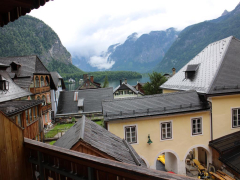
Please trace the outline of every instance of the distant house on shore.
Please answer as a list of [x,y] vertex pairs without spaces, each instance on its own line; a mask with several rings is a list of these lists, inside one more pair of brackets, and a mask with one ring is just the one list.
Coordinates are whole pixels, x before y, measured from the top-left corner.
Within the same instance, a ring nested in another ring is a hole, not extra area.
[[71,78],[67,81],[70,83],[75,83],[75,80]]
[[127,83],[127,79],[126,78],[124,82],[121,81],[123,80],[120,80],[120,85],[118,86],[113,90],[114,98],[120,98],[135,97],[143,96],[144,94],[140,91],[136,90],[134,87]]
[[101,88],[101,84],[94,81],[94,76],[90,76],[90,80],[88,74],[84,74],[83,76],[83,80],[82,81],[80,80],[79,82],[80,84],[78,88],[77,89],[77,90],[90,89],[94,89]]

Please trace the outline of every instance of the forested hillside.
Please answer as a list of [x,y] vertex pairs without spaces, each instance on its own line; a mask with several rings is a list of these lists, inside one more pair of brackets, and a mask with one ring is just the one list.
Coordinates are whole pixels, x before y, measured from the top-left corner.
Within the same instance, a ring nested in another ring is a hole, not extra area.
[[216,19],[210,21],[206,21],[198,24],[192,25],[184,29],[179,35],[179,36],[170,48],[166,54],[163,59],[154,69],[154,71],[163,72],[170,72],[174,66],[178,72],[182,67],[195,56],[210,43],[217,41],[232,35],[239,39],[240,39],[240,5],[238,5],[232,12],[226,13],[222,16]]

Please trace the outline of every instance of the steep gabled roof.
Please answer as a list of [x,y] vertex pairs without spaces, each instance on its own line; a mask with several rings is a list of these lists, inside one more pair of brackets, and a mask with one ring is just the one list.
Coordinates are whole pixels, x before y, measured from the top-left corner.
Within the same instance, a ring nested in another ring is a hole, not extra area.
[[[232,36],[221,40],[210,44],[204,49],[188,63],[177,73],[159,88],[165,89],[182,90],[195,90],[200,93],[209,94],[213,95],[214,94],[234,92],[240,92],[240,73],[239,69],[240,65],[240,41]],[[194,77],[191,79],[186,78],[185,75],[187,69],[191,69],[196,67],[198,64],[198,68],[195,71]]]
[[[54,145],[60,147],[68,149],[71,149],[77,142],[81,141],[94,148],[95,148],[101,152],[106,154],[121,162],[125,162],[125,163],[138,165],[139,162],[142,166],[146,167],[145,163],[143,161],[129,143],[108,131],[102,127],[83,116],[76,124],[72,127],[59,139],[58,139]],[[133,159],[136,157],[137,161]]]
[[184,91],[180,92],[163,94],[144,96],[133,98],[126,98],[103,101],[102,106],[103,104],[103,109],[104,121],[108,121],[120,119],[132,118],[150,116],[179,113],[184,112],[190,112],[195,111],[204,110],[208,109],[208,104],[207,106],[206,102],[201,102],[201,101],[196,91]]
[[62,87],[62,89],[65,89],[65,84],[63,79],[59,73],[57,72],[50,72],[52,80],[51,84],[52,82],[56,90],[57,88],[58,90],[58,85],[59,81],[61,81]]
[[9,89],[7,91],[3,92],[1,90],[0,95],[0,102],[8,101],[11,100],[27,96],[31,95],[33,94],[29,92],[24,90],[18,86],[18,85],[14,83],[8,73],[4,70],[0,70],[0,74],[9,84]]
[[139,91],[138,91],[132,86],[127,83],[123,82],[122,84],[117,86],[113,91],[114,94],[117,90],[123,90],[127,89],[131,90],[136,94],[142,94],[143,96],[143,93]]
[[111,88],[107,88],[89,89],[84,90],[68,91],[61,91],[60,94],[59,99],[59,103],[57,113],[58,114],[78,113],[78,105],[77,107],[78,101],[74,101],[74,95],[76,91],[78,94],[78,99],[84,99],[84,112],[102,112],[102,101],[105,100],[112,100],[113,98],[113,91],[112,86]]

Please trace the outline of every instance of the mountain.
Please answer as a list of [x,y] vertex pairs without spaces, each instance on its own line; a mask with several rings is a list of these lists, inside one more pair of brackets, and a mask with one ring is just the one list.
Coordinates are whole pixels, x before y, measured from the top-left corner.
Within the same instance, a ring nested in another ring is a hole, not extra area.
[[216,19],[208,21],[206,21],[193,25],[187,27],[181,32],[176,40],[169,49],[161,62],[159,62],[157,66],[152,70],[162,72],[171,72],[171,70],[174,66],[178,71],[180,69],[189,61],[195,56],[205,47],[209,44],[213,42],[217,41],[232,35],[239,39],[240,39],[240,4],[232,11],[227,13],[226,11],[223,15]]
[[161,61],[165,54],[176,39],[178,37],[179,31],[177,31],[173,28],[170,28],[165,31],[153,31],[148,34],[144,34],[139,37],[137,33],[131,34],[123,44],[119,44],[111,45],[105,55],[108,56],[108,62],[115,62],[110,70],[114,71],[123,70],[128,71],[132,71],[145,72],[153,68],[157,63]]
[[[65,68],[69,69],[69,68],[76,72],[83,72],[77,68],[73,67],[72,62],[71,55],[62,44],[57,34],[47,25],[42,21],[36,18],[27,15],[22,17],[15,21],[10,23],[4,27],[0,28],[0,57],[14,56],[37,55],[47,67],[51,64],[53,60],[57,61],[59,65]],[[53,71],[57,69],[51,69]],[[64,69],[61,70],[64,71]]]

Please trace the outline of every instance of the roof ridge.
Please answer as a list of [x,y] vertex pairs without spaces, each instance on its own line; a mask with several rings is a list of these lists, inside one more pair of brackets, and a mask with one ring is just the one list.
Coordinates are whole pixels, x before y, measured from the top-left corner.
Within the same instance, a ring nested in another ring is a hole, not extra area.
[[79,135],[79,139],[84,139],[84,135],[85,125],[86,118],[84,114],[81,119],[82,121],[82,125],[81,129],[82,129]]
[[180,91],[171,93],[167,93],[163,94],[165,93],[160,94],[148,95],[138,97],[134,97],[120,98],[115,99],[111,100],[104,100],[103,102],[119,101],[124,100],[139,99],[151,98],[155,97],[168,96],[176,94],[183,94],[192,92],[196,92],[197,94],[197,91],[195,90],[189,90],[185,91]]
[[[233,38],[233,36],[230,36],[224,39],[230,38],[229,43],[228,43],[223,55],[220,61],[220,63],[216,72],[208,88],[206,92],[207,95],[211,89],[214,82],[218,76],[220,70],[224,61],[226,54],[226,53],[228,50]],[[219,41],[225,40],[223,39]]]

